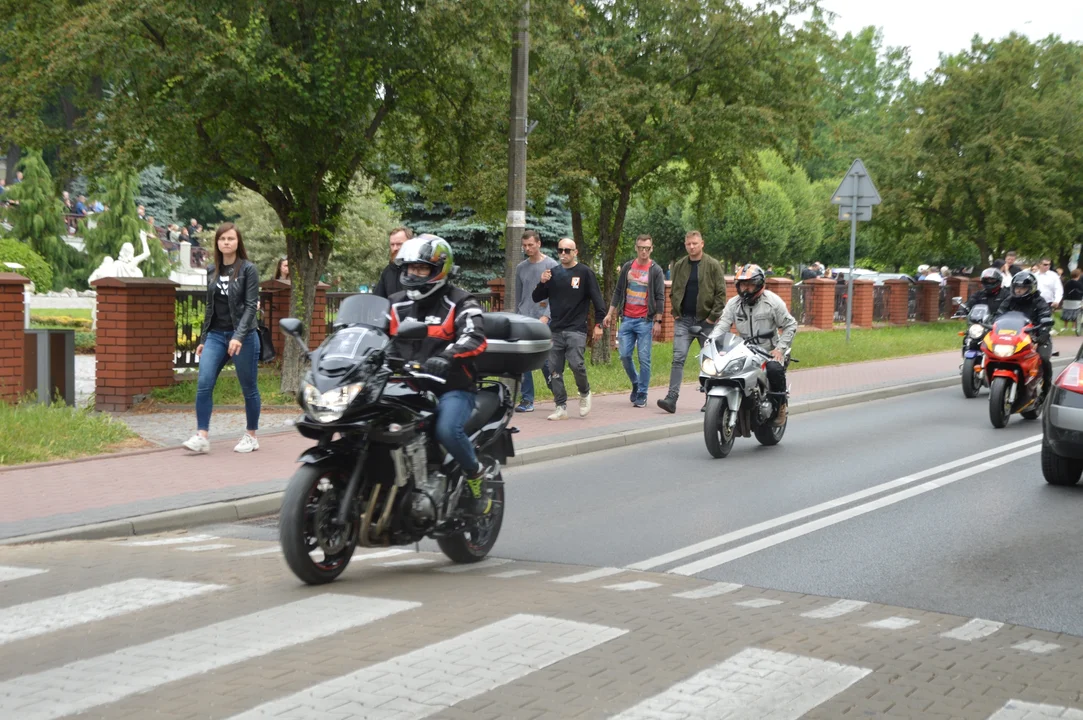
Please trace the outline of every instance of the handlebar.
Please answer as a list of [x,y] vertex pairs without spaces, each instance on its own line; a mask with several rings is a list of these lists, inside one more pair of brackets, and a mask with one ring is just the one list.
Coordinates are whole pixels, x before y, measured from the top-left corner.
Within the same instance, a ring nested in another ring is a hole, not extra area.
[[441,377],[421,372],[422,365],[414,361],[406,361],[395,358],[389,358],[389,365],[392,365],[392,369],[395,370],[394,363],[399,365],[398,370],[410,378],[428,380],[441,384],[446,384],[446,379]]

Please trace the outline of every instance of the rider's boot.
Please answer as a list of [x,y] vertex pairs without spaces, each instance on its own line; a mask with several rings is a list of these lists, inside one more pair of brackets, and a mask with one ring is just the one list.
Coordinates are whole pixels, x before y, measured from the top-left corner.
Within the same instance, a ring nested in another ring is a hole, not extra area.
[[464,477],[464,486],[459,504],[468,514],[479,516],[487,515],[490,511],[492,506],[492,490],[486,481],[495,475],[495,466],[489,466],[479,463],[479,469],[474,475]]
[[788,404],[784,402],[779,405],[774,422],[775,426],[782,426],[787,421]]

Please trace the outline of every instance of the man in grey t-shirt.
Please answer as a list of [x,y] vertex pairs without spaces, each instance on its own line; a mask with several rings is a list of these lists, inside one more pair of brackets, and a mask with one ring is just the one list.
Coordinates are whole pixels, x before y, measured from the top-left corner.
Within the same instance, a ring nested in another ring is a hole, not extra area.
[[[548,299],[536,304],[530,296],[539,283],[543,272],[559,265],[556,261],[542,253],[540,237],[536,231],[526,230],[522,236],[522,247],[525,258],[516,268],[516,312],[522,315],[540,319],[545,323],[549,322],[550,312]],[[532,412],[534,408],[534,384],[532,372],[523,374],[521,397],[521,401],[515,408],[517,412]],[[548,362],[542,369],[547,387],[550,383]]]

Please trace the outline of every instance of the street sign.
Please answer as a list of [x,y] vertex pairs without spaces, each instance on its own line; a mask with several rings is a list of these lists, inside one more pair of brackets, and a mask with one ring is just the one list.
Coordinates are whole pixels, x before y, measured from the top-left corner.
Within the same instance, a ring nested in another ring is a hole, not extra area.
[[861,159],[855,160],[833,195],[831,203],[839,206],[839,221],[851,221],[850,266],[847,278],[847,311],[846,338],[849,343],[852,317],[853,284],[856,244],[856,229],[858,221],[869,221],[872,217],[872,206],[881,204],[881,198]]

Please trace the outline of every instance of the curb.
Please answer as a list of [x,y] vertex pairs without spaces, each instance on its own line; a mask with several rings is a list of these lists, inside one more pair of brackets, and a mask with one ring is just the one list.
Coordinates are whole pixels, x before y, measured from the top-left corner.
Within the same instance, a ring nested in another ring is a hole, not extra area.
[[[0,545],[9,545],[68,540],[89,540],[140,535],[183,529],[202,524],[232,522],[275,513],[279,510],[284,492],[276,492],[229,501],[195,506],[119,520],[0,540]],[[603,435],[563,445],[549,445],[521,450],[507,462],[506,467],[521,467],[538,463],[697,433],[702,430],[702,419],[681,421],[653,427]],[[955,386],[960,382],[955,375],[937,379],[921,381],[871,390],[789,403],[789,414],[794,415],[837,408]],[[1071,359],[1053,363],[1055,372],[1070,363]]]

